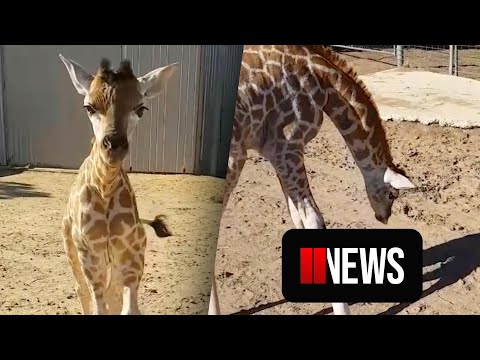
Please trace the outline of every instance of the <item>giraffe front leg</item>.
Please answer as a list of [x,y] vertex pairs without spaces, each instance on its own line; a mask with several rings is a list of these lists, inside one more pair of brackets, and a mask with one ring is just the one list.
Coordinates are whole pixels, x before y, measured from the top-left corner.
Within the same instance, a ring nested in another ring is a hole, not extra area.
[[75,288],[80,304],[83,314],[87,315],[91,314],[91,297],[82,269],[78,255],[78,252],[69,231],[65,231],[63,235],[64,244],[64,248],[70,268],[74,277],[76,285]]
[[297,229],[326,229],[323,217],[314,199],[310,189],[304,162],[303,152],[301,147],[295,148],[290,144],[290,150],[281,156],[277,155],[273,156],[267,153],[263,155],[270,161],[275,170],[284,194],[292,222]]
[[93,244],[92,248],[87,250],[83,249],[79,251],[79,258],[82,270],[92,295],[92,315],[103,315],[107,314],[107,308],[105,298],[107,276],[106,249],[106,241],[101,242],[97,242]]
[[220,311],[218,298],[216,288],[216,284],[215,277],[213,277],[210,299],[209,304],[208,315],[220,315]]
[[[325,229],[326,227],[323,217],[312,195],[308,180],[304,162],[303,154],[300,148],[283,157],[270,160],[276,171],[284,193],[292,220],[296,228],[315,229]],[[333,313],[336,315],[350,315],[350,310],[347,303],[332,303]]]
[[120,257],[120,268],[122,269],[123,287],[123,305],[121,313],[123,315],[139,315],[141,314],[138,303],[138,292],[144,270],[144,264],[146,245],[146,235],[143,227],[139,227],[136,232],[137,236],[135,243],[127,245]]

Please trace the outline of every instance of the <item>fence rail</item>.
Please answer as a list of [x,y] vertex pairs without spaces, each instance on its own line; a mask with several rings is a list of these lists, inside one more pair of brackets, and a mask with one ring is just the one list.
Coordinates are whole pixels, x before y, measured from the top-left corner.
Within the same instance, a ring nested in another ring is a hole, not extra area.
[[354,51],[387,54],[391,59],[393,66],[414,68],[427,70],[429,71],[480,80],[480,45],[330,45],[338,51]]

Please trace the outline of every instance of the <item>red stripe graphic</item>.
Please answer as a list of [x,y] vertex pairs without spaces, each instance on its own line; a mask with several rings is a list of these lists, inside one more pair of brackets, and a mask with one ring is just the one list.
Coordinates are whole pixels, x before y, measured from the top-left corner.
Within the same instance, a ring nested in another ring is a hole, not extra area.
[[314,248],[313,260],[314,268],[314,279],[313,283],[316,284],[326,284],[326,248]]
[[313,280],[313,248],[300,248],[300,284],[312,284]]

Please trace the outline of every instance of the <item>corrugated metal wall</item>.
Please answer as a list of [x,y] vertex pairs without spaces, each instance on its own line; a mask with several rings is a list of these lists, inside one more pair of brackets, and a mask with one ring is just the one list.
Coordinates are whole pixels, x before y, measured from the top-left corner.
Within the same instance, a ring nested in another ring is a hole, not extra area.
[[59,53],[78,62],[91,72],[95,71],[101,57],[109,57],[114,65],[118,64],[122,56],[129,58],[137,75],[141,75],[158,67],[174,62],[181,62],[180,71],[170,80],[167,93],[148,103],[149,110],[139,123],[132,145],[130,156],[125,166],[132,171],[170,173],[193,173],[217,176],[225,176],[229,142],[243,46],[205,45],[114,45],[17,46],[3,45],[4,111],[6,160],[9,164],[69,168],[78,168],[88,152],[91,126],[82,108],[82,97],[77,94],[63,65],[58,57]]
[[139,171],[152,172],[181,173],[194,173],[197,157],[195,146],[199,138],[196,129],[196,123],[199,118],[198,109],[198,99],[200,64],[200,45],[180,45],[176,46],[160,45],[124,45],[124,53],[132,62],[132,66],[136,74],[144,74],[156,68],[175,62],[180,62],[181,66],[178,73],[173,76],[169,82],[166,93],[155,99],[150,100],[147,106],[150,110],[146,113],[139,124],[132,143],[132,150],[127,165]]
[[222,177],[226,177],[228,162],[228,154],[230,146],[232,126],[239,79],[239,75],[242,55],[243,50],[243,46],[223,46],[209,45],[203,47],[204,54],[202,67],[203,69],[202,88],[204,92],[203,97],[203,116],[206,122],[204,128],[200,162],[200,166],[204,172],[213,173],[217,176]]

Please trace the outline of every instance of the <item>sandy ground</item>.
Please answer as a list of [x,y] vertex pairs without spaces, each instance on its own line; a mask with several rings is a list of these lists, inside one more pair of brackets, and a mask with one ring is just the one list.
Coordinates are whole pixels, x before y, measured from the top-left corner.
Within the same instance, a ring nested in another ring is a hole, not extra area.
[[480,128],[480,108],[479,104],[480,94],[480,81],[462,77],[408,69],[393,69],[366,75],[360,77],[364,82],[375,99],[381,115],[384,120],[407,121],[419,122],[425,125],[434,124],[464,128]]
[[[147,227],[148,241],[145,272],[140,293],[140,309],[146,314],[206,314],[209,300],[212,264],[218,229],[223,191],[223,180],[214,178],[180,175],[159,175],[129,174],[137,195],[140,217],[148,219],[160,214],[165,214],[170,228],[174,236],[161,239],[156,237],[151,227]],[[60,223],[74,174],[31,171],[16,173],[0,169],[0,314],[80,314],[80,307],[75,295],[73,278],[67,265],[60,233]]]
[[[327,117],[321,132],[307,147],[306,164],[313,193],[329,228],[414,228],[422,234],[424,242],[424,298],[412,304],[353,304],[352,314],[480,314],[480,272],[476,269],[480,264],[480,200],[478,196],[480,185],[480,129],[463,129],[403,122],[386,122],[385,126],[394,158],[407,172],[419,188],[402,194],[395,204],[389,224],[385,226],[376,221],[367,199],[362,178],[338,132]],[[284,300],[281,291],[281,238],[285,231],[293,227],[277,179],[271,166],[252,152],[221,222],[216,264],[216,274],[221,310],[225,314],[331,314],[330,304],[291,304]],[[353,63],[360,75],[386,69],[386,65],[357,57],[345,56],[346,60]]]

